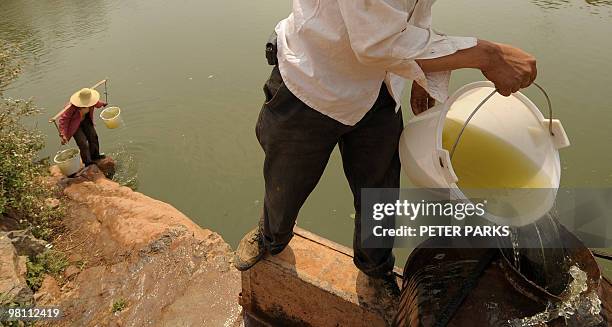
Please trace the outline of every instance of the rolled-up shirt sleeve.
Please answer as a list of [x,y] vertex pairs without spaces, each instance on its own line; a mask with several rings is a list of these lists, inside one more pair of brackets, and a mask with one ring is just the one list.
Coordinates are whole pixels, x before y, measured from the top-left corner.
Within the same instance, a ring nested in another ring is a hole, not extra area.
[[[414,22],[409,22],[412,8],[406,8],[406,1],[396,0],[338,0],[339,7],[349,36],[351,47],[359,61],[364,65],[375,66],[403,77],[415,81],[425,88],[432,97],[441,102],[445,101],[448,95],[448,86],[450,78],[450,72],[425,73],[415,61],[419,59],[431,59],[450,55],[460,50],[474,47],[477,42],[476,38],[468,37],[447,36],[436,32],[431,28],[431,18],[429,13],[424,21]],[[430,11],[432,1],[429,1],[429,7],[424,9],[418,7],[413,10],[425,10]]]

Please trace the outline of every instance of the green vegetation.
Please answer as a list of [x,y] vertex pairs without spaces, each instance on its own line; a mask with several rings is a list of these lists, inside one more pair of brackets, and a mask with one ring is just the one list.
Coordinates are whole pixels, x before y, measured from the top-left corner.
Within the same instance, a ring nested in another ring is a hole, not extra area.
[[75,266],[80,270],[78,271],[82,271],[86,268],[87,264],[87,261],[85,260],[78,260],[75,262]]
[[[48,163],[43,161],[37,161],[39,151],[44,148],[44,137],[37,129],[26,127],[26,121],[41,111],[30,101],[6,98],[3,92],[7,86],[20,72],[20,66],[16,58],[16,50],[5,43],[0,43],[0,219],[8,219],[16,221],[21,229],[30,229],[35,237],[47,240],[51,239],[55,227],[64,213],[64,208],[61,203],[57,205],[50,205],[45,202],[54,197],[52,188],[43,182],[48,168]],[[34,258],[28,258],[26,280],[31,289],[35,291],[40,288],[45,274],[49,274],[56,277],[65,269],[68,263],[64,254],[54,250],[48,250]]]
[[27,274],[26,281],[28,285],[33,291],[37,291],[41,285],[45,274],[49,274],[57,278],[65,269],[69,264],[65,255],[61,252],[53,250],[48,250],[41,254],[40,254],[33,259],[28,259],[27,266]]
[[127,305],[127,301],[125,299],[121,298],[120,298],[113,303],[112,308],[112,313],[115,313],[123,311]]
[[54,222],[64,214],[62,206],[54,208],[45,204],[46,199],[53,197],[53,192],[50,187],[41,183],[42,179],[47,170],[48,166],[45,162],[37,162],[38,153],[44,146],[44,137],[39,131],[27,127],[24,121],[41,112],[31,101],[10,99],[4,97],[3,91],[11,80],[15,78],[19,72],[19,63],[14,59],[14,50],[4,45],[0,50],[0,196],[0,216],[11,218],[18,222],[22,228],[30,228],[35,237],[49,240],[52,233]]

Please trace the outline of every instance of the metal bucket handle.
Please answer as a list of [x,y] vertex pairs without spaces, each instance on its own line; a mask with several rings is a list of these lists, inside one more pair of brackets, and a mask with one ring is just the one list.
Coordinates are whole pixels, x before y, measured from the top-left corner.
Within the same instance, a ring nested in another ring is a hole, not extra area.
[[[468,124],[474,116],[478,110],[480,110],[483,105],[498,91],[494,90],[484,99],[483,99],[475,109],[469,116],[463,126],[454,143],[450,153],[450,159],[452,160],[456,149],[463,134]],[[543,87],[538,84],[537,82],[532,83],[542,92],[545,97],[547,101],[549,112],[549,133],[554,137],[553,128],[553,113],[552,104],[549,96]]]

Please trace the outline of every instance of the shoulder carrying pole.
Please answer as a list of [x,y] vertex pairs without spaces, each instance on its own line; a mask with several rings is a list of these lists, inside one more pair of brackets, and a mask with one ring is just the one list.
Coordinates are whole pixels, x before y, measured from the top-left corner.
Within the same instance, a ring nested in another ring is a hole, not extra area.
[[[49,119],[49,123],[53,123],[61,137],[61,132],[58,125],[57,124],[57,120],[66,110],[70,108],[70,105],[68,105],[65,107],[59,112],[55,115]],[[99,87],[103,84],[105,89],[104,92],[105,96],[105,100],[108,104],[108,100],[107,83],[108,79],[103,79],[95,84],[90,88],[95,89]]]

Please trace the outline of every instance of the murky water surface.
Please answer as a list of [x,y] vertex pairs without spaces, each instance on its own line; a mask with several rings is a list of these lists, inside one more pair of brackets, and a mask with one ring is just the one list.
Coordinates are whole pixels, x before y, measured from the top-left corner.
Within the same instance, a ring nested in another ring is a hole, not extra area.
[[[0,5],[0,39],[17,43],[25,49],[23,56],[27,61],[24,72],[8,91],[10,96],[31,97],[51,115],[61,108],[73,91],[109,77],[109,103],[122,107],[126,128],[108,131],[97,121],[103,150],[117,157],[121,163],[119,178],[149,195],[172,204],[202,225],[217,231],[234,246],[243,234],[255,225],[262,207],[262,152],[254,136],[254,126],[263,98],[261,87],[269,72],[263,53],[264,42],[275,24],[289,13],[290,1],[160,1],[1,0]],[[475,36],[518,45],[535,54],[539,60],[539,81],[551,94],[557,116],[562,120],[573,146],[562,151],[563,186],[608,186],[612,184],[612,150],[610,95],[612,1],[552,0],[511,1],[493,0],[454,1],[439,0],[434,8],[434,24],[437,29],[450,34]],[[303,227],[348,246],[352,238],[352,198],[341,168],[339,156],[335,153],[321,182],[303,208],[298,223]],[[48,136],[47,156],[58,150],[59,140],[53,126],[42,117],[36,122]],[[452,88],[483,78],[478,73],[465,71],[454,74]],[[534,89],[527,93],[542,106],[544,101]],[[399,258],[405,257],[407,250],[399,251]]]

